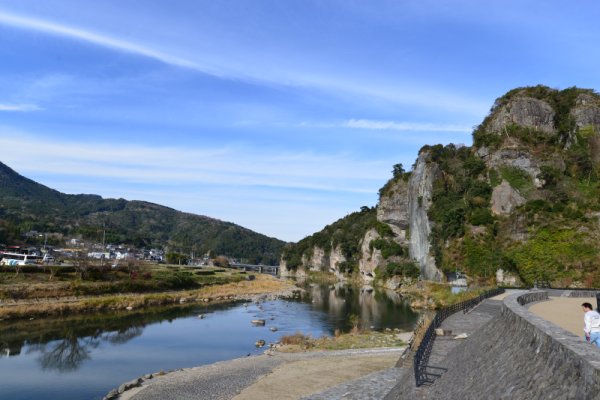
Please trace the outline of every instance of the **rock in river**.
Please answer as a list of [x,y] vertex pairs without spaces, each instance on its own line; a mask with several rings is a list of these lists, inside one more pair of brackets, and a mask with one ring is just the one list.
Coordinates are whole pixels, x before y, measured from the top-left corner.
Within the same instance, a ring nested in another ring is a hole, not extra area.
[[256,319],[251,321],[252,324],[258,326],[264,326],[266,322],[264,319]]

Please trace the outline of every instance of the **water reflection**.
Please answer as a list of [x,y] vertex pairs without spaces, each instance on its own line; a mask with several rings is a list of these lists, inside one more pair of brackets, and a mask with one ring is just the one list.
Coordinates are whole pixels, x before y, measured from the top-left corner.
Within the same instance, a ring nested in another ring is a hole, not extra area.
[[366,286],[358,287],[339,282],[333,285],[324,285],[313,283],[303,285],[312,303],[313,308],[327,312],[333,325],[343,331],[349,331],[353,326],[352,316],[358,317],[359,325],[363,327],[372,327],[373,329],[398,328],[402,330],[411,330],[418,317],[417,313],[410,309],[409,305],[397,292]]
[[61,372],[71,372],[77,370],[83,362],[90,359],[92,350],[97,348],[103,343],[114,345],[122,345],[143,334],[144,329],[147,325],[166,320],[170,321],[176,318],[189,315],[190,311],[182,308],[172,308],[168,309],[158,309],[148,313],[110,313],[87,316],[79,316],[41,320],[23,321],[0,324],[0,358],[19,356],[25,347],[27,354],[41,353],[37,359],[43,370],[53,370]]
[[[77,370],[84,361],[90,359],[91,347],[94,348],[98,346],[98,341],[88,338],[81,340],[76,336],[71,334],[51,346],[42,346],[41,355],[38,359],[42,370],[55,370],[61,372],[69,372]],[[49,351],[46,347],[50,347]]]
[[[288,335],[299,331],[316,337],[326,334],[333,334],[335,330],[350,331],[353,326],[353,315],[360,321],[360,325],[376,329],[395,328],[411,330],[419,317],[396,293],[375,288],[350,286],[338,283],[334,285],[305,284],[306,292],[299,301],[274,300],[261,303],[235,304],[208,306],[192,305],[150,310],[143,313],[119,312],[58,318],[0,322],[0,399],[25,400],[40,398],[55,400],[85,399],[101,399],[107,391],[124,382],[149,372],[195,366],[263,352],[254,345],[257,340],[276,341],[283,335]],[[262,328],[251,325],[251,319],[264,318],[268,325]],[[206,316],[201,319],[196,316],[200,313]],[[278,328],[271,332],[270,327]]]

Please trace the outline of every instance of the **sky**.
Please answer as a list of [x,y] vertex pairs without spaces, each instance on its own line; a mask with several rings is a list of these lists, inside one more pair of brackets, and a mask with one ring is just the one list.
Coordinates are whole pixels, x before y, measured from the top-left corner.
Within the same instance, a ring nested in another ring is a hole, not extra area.
[[0,0],[0,161],[29,178],[66,193],[93,193],[107,197],[150,201],[180,210],[225,220],[286,241],[297,241],[363,206],[376,206],[378,189],[390,178],[394,163],[410,168],[423,144],[471,144],[472,128],[482,122],[496,98],[514,87],[542,84],[561,89],[573,86],[600,89],[600,23],[600,2],[588,0],[574,2],[513,0],[499,2],[426,0],[367,1],[341,0],[153,0]]

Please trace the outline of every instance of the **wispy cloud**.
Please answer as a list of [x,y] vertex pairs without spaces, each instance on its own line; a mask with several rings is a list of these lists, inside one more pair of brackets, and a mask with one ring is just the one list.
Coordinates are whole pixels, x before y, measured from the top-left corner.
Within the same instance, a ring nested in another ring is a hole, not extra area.
[[0,103],[0,112],[25,112],[38,111],[42,110],[42,108],[36,105],[32,104],[14,104]]
[[[307,152],[295,152],[272,149],[268,151],[260,148],[228,146],[217,148],[150,147],[123,143],[80,143],[52,140],[7,128],[0,127],[0,147],[14,150],[2,154],[2,161],[19,170],[68,176],[79,176],[110,179],[126,182],[152,184],[188,185],[259,186],[296,190],[333,191],[351,193],[373,193],[387,176],[391,161],[370,161],[346,154],[319,154]],[[27,153],[26,159],[16,155]]]
[[68,37],[128,52],[155,59],[171,65],[190,68],[198,68],[198,65],[188,60],[166,53],[161,52],[132,42],[93,32],[40,19],[20,16],[4,12],[0,12],[0,23],[20,28],[44,32],[51,34]]
[[421,107],[440,108],[477,115],[485,113],[488,104],[433,88],[428,88],[410,81],[393,85],[388,82],[382,84],[372,80],[317,70],[307,65],[299,69],[294,69],[288,65],[279,63],[281,56],[250,58],[241,64],[238,57],[231,55],[213,54],[192,48],[185,49],[154,43],[143,43],[138,39],[126,39],[84,28],[71,26],[48,20],[17,15],[0,10],[0,24],[74,39],[156,60],[172,66],[186,68],[216,77],[267,86],[292,87],[301,90],[309,89],[323,91],[331,95],[346,99],[353,96],[363,102],[366,97],[392,103],[414,105]]
[[348,128],[374,130],[385,130],[408,131],[448,132],[468,132],[472,131],[472,128],[465,126],[449,124],[425,123],[404,122],[361,119],[351,119],[343,122],[341,125]]

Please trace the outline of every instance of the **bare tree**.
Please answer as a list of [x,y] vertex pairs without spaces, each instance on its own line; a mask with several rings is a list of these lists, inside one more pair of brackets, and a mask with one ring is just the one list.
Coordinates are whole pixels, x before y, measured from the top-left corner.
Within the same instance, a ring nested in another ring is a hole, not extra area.
[[85,250],[83,251],[77,252],[74,261],[74,265],[75,269],[79,275],[80,279],[83,280],[86,278],[88,273],[90,269],[91,264],[89,259]]
[[132,256],[128,256],[126,260],[126,266],[128,274],[131,279],[135,279],[139,273],[141,269],[141,265],[140,260],[139,260]]

